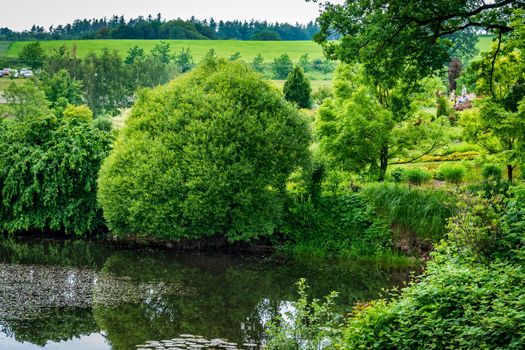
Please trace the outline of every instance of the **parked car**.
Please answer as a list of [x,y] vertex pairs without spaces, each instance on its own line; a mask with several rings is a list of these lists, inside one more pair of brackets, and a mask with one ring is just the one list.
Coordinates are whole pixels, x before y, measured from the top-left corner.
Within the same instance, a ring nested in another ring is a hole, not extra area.
[[33,76],[33,71],[27,68],[24,68],[20,70],[19,76],[23,78],[29,78]]
[[1,70],[0,69],[0,74],[1,76],[5,76],[7,77],[11,74],[9,73],[13,70],[10,68],[5,68]]

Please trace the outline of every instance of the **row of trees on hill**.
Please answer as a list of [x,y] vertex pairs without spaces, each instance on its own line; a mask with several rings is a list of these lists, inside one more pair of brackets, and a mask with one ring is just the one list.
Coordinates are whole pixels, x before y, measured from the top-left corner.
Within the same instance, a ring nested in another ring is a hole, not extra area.
[[105,18],[97,19],[79,19],[70,24],[53,26],[46,28],[34,24],[31,29],[23,32],[17,32],[7,28],[0,28],[0,40],[17,41],[26,40],[105,39],[225,39],[250,40],[311,40],[319,30],[319,26],[312,21],[307,24],[269,23],[265,21],[216,21],[212,18],[208,20],[199,20],[193,17],[188,20],[179,19],[170,20],[162,18],[161,13],[155,17],[149,16],[145,18],[141,16],[127,20],[122,16],[114,16],[109,19]]

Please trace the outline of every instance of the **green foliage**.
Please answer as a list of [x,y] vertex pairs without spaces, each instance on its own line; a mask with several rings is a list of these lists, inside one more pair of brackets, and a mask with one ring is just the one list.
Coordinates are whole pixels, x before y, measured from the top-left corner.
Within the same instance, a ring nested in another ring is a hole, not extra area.
[[265,30],[254,34],[251,36],[250,40],[261,41],[277,41],[281,40],[281,36],[277,32],[270,30]]
[[[508,170],[508,180],[513,181],[513,170],[521,160],[522,150],[525,146],[525,140],[523,136],[525,129],[524,115],[525,105],[525,90],[523,86],[525,79],[525,69],[522,51],[519,48],[521,37],[524,33],[518,32],[514,37],[502,44],[495,45],[490,52],[484,53],[479,61],[472,63],[471,73],[475,76],[477,92],[486,96],[479,104],[479,112],[467,115],[464,121],[466,137],[484,148],[490,153],[497,154],[504,160]],[[521,15],[516,22],[517,29],[525,27],[525,21]]]
[[237,52],[235,53],[229,57],[229,61],[236,61],[241,59],[242,58],[242,54],[241,56],[240,52]]
[[62,113],[61,107],[65,104],[74,104],[76,105],[81,103],[82,91],[82,86],[81,82],[71,77],[69,73],[66,69],[62,69],[52,75],[49,75],[45,73],[39,76],[47,99],[51,102],[51,108],[55,109],[58,115]]
[[101,229],[104,225],[101,211],[96,201],[96,180],[100,165],[109,151],[112,141],[111,135],[93,128],[90,124],[73,119],[66,121],[47,115],[37,114],[0,123],[0,213],[0,231],[12,233],[30,231],[55,231],[78,235],[90,233]]
[[315,104],[319,106],[326,100],[333,97],[333,92],[331,88],[327,87],[320,87],[312,94],[312,98]]
[[501,180],[502,174],[502,169],[499,165],[495,164],[484,164],[481,169],[481,174],[483,177],[485,181],[493,181],[498,182]]
[[298,62],[298,65],[302,68],[304,72],[307,72],[311,70],[311,64],[310,59],[308,54],[303,54],[300,58]]
[[290,174],[305,163],[309,156],[308,146],[310,137],[306,120],[290,105],[284,101],[277,91],[242,62],[228,63],[211,57],[206,59],[206,64],[166,86],[141,93],[124,128],[119,134],[114,150],[104,164],[100,173],[98,197],[110,228],[118,235],[138,234],[167,237],[173,239],[223,234],[231,240],[247,240],[271,233],[281,218],[285,184]]
[[404,181],[405,181],[412,185],[419,186],[424,183],[429,181],[432,177],[430,173],[426,170],[422,168],[418,167],[413,167],[415,168],[410,168],[404,171],[402,176]]
[[7,115],[20,121],[37,117],[46,117],[52,114],[50,108],[49,110],[50,103],[46,98],[45,93],[39,85],[33,81],[29,80],[21,84],[10,84],[4,92],[4,97],[6,101],[6,105],[0,107]]
[[130,88],[127,80],[128,76],[123,62],[117,52],[104,49],[100,56],[93,53],[87,56],[82,63],[84,94],[85,101],[92,111],[97,115],[108,113],[113,115],[117,114],[118,110],[129,105],[129,100]]
[[386,183],[384,184],[369,184],[363,190],[361,195],[365,202],[372,206],[375,210],[377,214],[385,218],[391,223],[404,231],[415,234],[417,238],[431,238],[438,240],[444,236],[447,219],[452,215],[453,209],[453,197],[448,193],[441,190],[433,189],[423,189],[401,185]]
[[285,99],[291,102],[296,104],[300,108],[311,108],[311,88],[310,83],[306,76],[305,76],[302,68],[296,65],[291,73],[288,76],[283,88]]
[[261,54],[258,54],[253,60],[251,63],[252,68],[256,71],[260,73],[262,73],[264,69],[264,59]]
[[[323,11],[319,19],[320,31],[316,38],[317,42],[321,43],[328,57],[347,63],[363,63],[369,76],[386,86],[392,86],[401,77],[407,81],[415,81],[423,77],[429,76],[443,69],[453,57],[464,56],[464,52],[471,55],[473,47],[464,44],[473,38],[471,27],[479,27],[489,30],[500,30],[504,33],[512,31],[515,27],[511,22],[510,15],[514,7],[514,1],[498,1],[493,5],[486,5],[476,0],[468,0],[459,3],[455,0],[446,0],[440,1],[429,7],[427,2],[416,2],[400,0],[392,0],[387,3],[380,1],[371,3],[367,1],[346,1],[338,4],[330,3],[323,5]],[[333,33],[340,33],[343,37],[337,41],[332,40]]]
[[19,53],[18,56],[19,60],[24,64],[29,66],[33,69],[39,69],[43,67],[45,62],[46,57],[45,52],[40,42],[32,42],[25,45]]
[[448,240],[438,247],[420,280],[409,285],[398,298],[389,302],[381,300],[356,310],[345,332],[342,348],[357,349],[415,349],[420,348],[449,349],[522,349],[525,345],[525,339],[521,331],[525,325],[525,297],[523,281],[525,274],[523,259],[525,230],[524,223],[523,189],[515,189],[515,198],[504,202],[497,198],[487,199],[464,197],[458,205],[458,213],[450,220]]
[[179,54],[176,55],[174,59],[176,65],[177,65],[179,72],[184,73],[188,72],[189,71],[194,68],[195,64],[191,51],[189,47],[185,48],[182,48]]
[[457,185],[461,183],[465,176],[466,170],[464,166],[460,164],[443,164],[438,168],[437,173],[438,178]]
[[69,121],[73,120],[77,120],[81,122],[89,123],[93,122],[93,114],[89,107],[85,105],[76,106],[72,105],[69,105],[64,109],[63,114],[64,120]]
[[285,53],[286,54],[283,54],[279,57],[275,58],[272,64],[272,68],[273,74],[274,79],[278,79],[282,80],[287,78],[290,73],[293,69],[293,63],[289,55]]
[[308,300],[308,286],[303,278],[302,279],[297,282],[297,287],[299,296],[299,300],[293,303],[293,311],[287,311],[276,320],[272,320],[267,327],[267,332],[269,339],[264,349],[273,350],[294,350],[298,349],[311,350],[333,349],[335,340],[340,337],[340,328],[343,320],[335,310],[335,300],[338,296],[336,292],[330,293],[323,302],[317,299]]
[[391,160],[401,158],[416,159],[438,147],[444,140],[443,120],[437,120],[420,109],[419,104],[429,92],[418,94],[414,91],[407,97],[407,92],[412,89],[400,80],[397,86],[389,90],[384,90],[379,86],[371,85],[360,66],[341,65],[338,67],[334,84],[334,98],[326,100],[320,108],[315,125],[321,148],[333,163],[348,171],[372,175],[382,182]]
[[328,258],[355,257],[363,258],[392,254],[392,233],[386,221],[377,219],[374,212],[370,210],[366,202],[360,195],[349,192],[336,194],[324,194],[315,200],[304,199],[299,196],[292,197],[287,214],[280,229],[285,236],[287,243],[283,248],[294,256],[301,256],[310,257],[314,256]]
[[171,50],[171,46],[168,42],[162,41],[161,42],[155,45],[150,52],[154,59],[159,61],[165,64],[168,64],[172,59]]
[[128,53],[124,61],[127,64],[132,64],[145,58],[145,53],[144,49],[140,48],[139,46],[135,45],[128,50]]

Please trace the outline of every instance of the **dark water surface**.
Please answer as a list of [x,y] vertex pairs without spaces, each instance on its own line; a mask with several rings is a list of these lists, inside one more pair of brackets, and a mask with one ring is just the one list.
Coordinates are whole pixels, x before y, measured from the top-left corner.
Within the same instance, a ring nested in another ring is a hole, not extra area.
[[313,296],[322,297],[334,289],[340,293],[338,300],[342,312],[348,311],[353,303],[377,297],[382,289],[400,285],[409,278],[408,269],[388,269],[375,264],[357,263],[340,265],[312,263],[282,262],[222,255],[185,254],[151,249],[134,250],[81,241],[17,241],[2,239],[0,243],[0,350],[58,349],[93,350],[132,350],[143,344],[152,348],[185,348],[183,342],[189,340],[206,344],[204,340],[190,335],[203,337],[207,340],[221,338],[238,344],[239,349],[251,349],[246,343],[261,345],[264,341],[264,325],[272,318],[293,308],[292,303],[297,298],[295,284],[299,278],[306,277]]

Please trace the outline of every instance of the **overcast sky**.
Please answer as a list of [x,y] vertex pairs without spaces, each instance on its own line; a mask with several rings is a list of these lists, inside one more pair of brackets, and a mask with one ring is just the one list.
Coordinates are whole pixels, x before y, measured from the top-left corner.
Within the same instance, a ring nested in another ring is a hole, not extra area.
[[141,15],[145,16],[160,13],[166,18],[170,19],[179,17],[185,19],[194,16],[199,19],[206,19],[213,17],[217,20],[239,19],[244,20],[255,19],[276,22],[306,23],[316,18],[319,12],[318,4],[301,0],[80,0],[3,0],[0,9],[0,27],[8,27],[15,30],[22,30],[29,29],[34,24],[41,25],[48,29],[50,25],[64,24],[69,23],[76,19],[110,17],[115,14],[124,15],[127,19]]

